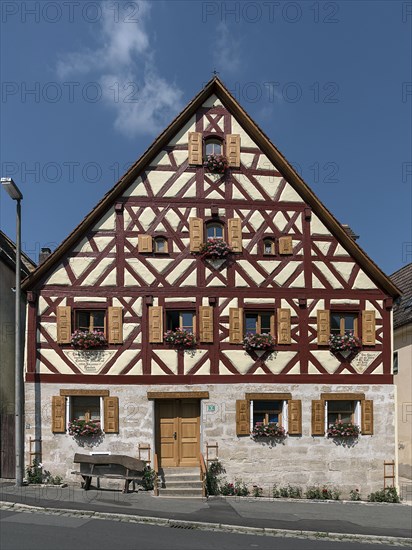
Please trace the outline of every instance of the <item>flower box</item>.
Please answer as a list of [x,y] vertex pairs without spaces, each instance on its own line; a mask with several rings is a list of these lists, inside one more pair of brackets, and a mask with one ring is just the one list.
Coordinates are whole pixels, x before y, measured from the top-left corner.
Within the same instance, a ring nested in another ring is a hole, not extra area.
[[195,335],[191,332],[185,330],[177,329],[167,331],[164,335],[164,339],[165,343],[177,348],[186,349],[192,349],[196,347],[197,343]]
[[225,156],[212,154],[207,156],[204,162],[204,166],[208,171],[213,173],[224,174],[229,166],[228,162]]
[[334,353],[351,354],[360,350],[361,346],[361,341],[352,333],[345,333],[344,335],[336,334],[331,334],[329,340],[329,346],[330,350]]
[[329,427],[327,434],[328,438],[336,439],[337,438],[357,438],[360,433],[360,428],[358,425],[350,423],[336,422],[334,425]]
[[75,419],[69,422],[69,435],[80,437],[83,436],[88,436],[97,437],[102,435],[100,421],[94,420],[89,420]]
[[225,242],[221,239],[217,238],[209,238],[200,248],[198,252],[201,256],[205,258],[220,259],[226,259],[233,251],[232,247]]
[[255,334],[249,333],[251,334],[247,334],[243,341],[243,348],[247,351],[274,351],[276,343],[275,339],[272,335],[267,333],[261,334],[257,333]]
[[254,439],[263,437],[266,438],[283,439],[286,437],[286,433],[285,428],[281,426],[276,423],[270,423],[266,425],[262,423],[256,423],[251,434]]
[[97,331],[88,331],[76,330],[72,335],[71,340],[71,344],[73,348],[78,349],[91,349],[100,348],[108,344],[103,332]]

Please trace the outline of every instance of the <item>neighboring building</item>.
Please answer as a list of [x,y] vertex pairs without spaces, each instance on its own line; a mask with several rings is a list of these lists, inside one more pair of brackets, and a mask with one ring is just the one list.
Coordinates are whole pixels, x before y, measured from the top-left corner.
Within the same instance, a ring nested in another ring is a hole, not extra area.
[[394,344],[394,377],[397,393],[398,437],[398,472],[400,476],[412,479],[412,262],[397,271],[390,278],[402,292],[402,297],[395,302],[393,312]]
[[[219,456],[230,480],[238,476],[250,485],[333,483],[347,492],[357,486],[364,492],[383,487],[383,462],[395,459],[395,388],[393,383],[391,337],[393,299],[399,295],[398,289],[370,259],[318,199],[217,78],[212,79],[72,233],[23,284],[28,294],[28,332],[26,390],[27,437],[41,437],[45,468],[69,479],[79,442],[67,433],[68,422],[75,417],[101,419],[105,435],[96,441],[80,441],[81,448],[136,456],[138,444],[150,443],[162,466],[197,466],[207,443],[219,443]],[[79,351],[71,348],[71,333],[77,329],[101,329],[109,342],[101,350]],[[327,429],[337,418],[361,425],[362,435],[350,446],[326,437]],[[347,357],[329,350],[329,334],[342,335],[353,330],[362,341],[362,350]],[[165,342],[165,330],[179,328],[195,332],[198,343],[195,350],[177,350]],[[256,423],[279,422],[289,435],[282,443],[276,440],[254,440],[249,435]],[[198,253],[207,238],[224,239],[234,250],[228,260],[212,260]],[[276,341],[273,351],[245,351],[242,344],[245,333],[271,334]],[[225,153],[229,166],[223,176],[203,167],[205,153]]]
[[[0,350],[0,478],[15,478],[15,450],[14,446],[15,418],[15,301],[16,251],[15,243],[11,240],[0,230],[0,325],[1,329]],[[35,264],[22,252],[21,271],[22,279],[35,269]],[[22,299],[22,352],[24,348],[24,335],[26,304]]]

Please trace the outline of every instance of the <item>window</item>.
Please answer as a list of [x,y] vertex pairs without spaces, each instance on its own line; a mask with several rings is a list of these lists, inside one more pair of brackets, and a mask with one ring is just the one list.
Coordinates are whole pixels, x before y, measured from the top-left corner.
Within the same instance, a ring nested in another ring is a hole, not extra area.
[[338,400],[336,401],[331,400],[326,402],[327,410],[327,428],[334,425],[336,422],[347,423],[355,423],[355,411],[357,402],[353,401]]
[[266,425],[270,423],[281,423],[282,412],[282,408],[283,402],[279,401],[259,401],[253,401],[253,414],[251,415],[253,419],[253,425],[260,423]]
[[275,244],[274,240],[270,239],[264,239],[263,244],[263,254],[266,255],[275,255]]
[[102,309],[103,310],[75,310],[75,330],[93,331],[97,331],[105,333],[105,323],[106,311]]
[[222,224],[217,222],[212,222],[214,223],[208,223],[206,227],[207,234],[207,238],[219,239],[223,239],[223,226]]
[[396,350],[393,354],[393,375],[398,374],[399,370],[398,356],[398,352]]
[[249,312],[245,314],[245,334],[270,334],[274,337],[274,314],[268,311],[268,312]]
[[190,311],[176,311],[172,310],[166,312],[166,324],[167,330],[171,330],[174,331],[178,329],[187,331],[188,332],[195,333],[195,325],[196,317],[194,312]]
[[69,398],[70,400],[70,406],[69,404],[70,411],[68,416],[70,420],[76,419],[89,420],[96,420],[101,421],[101,398],[98,396],[73,396]]
[[331,322],[330,329],[332,334],[338,334],[342,335],[351,333],[358,337],[358,314],[354,313],[338,312],[331,312]]
[[168,246],[167,239],[163,237],[157,237],[155,238],[154,239],[154,252],[157,253],[167,253],[168,251]]
[[222,155],[222,143],[220,140],[213,138],[209,138],[205,140],[205,154],[206,156],[211,155]]

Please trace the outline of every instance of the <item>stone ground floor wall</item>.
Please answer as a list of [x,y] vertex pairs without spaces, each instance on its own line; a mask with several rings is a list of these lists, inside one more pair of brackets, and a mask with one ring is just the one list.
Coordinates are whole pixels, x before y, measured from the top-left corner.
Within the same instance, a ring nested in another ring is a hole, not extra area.
[[[105,451],[137,457],[138,444],[150,444],[153,452],[155,423],[154,414],[154,402],[147,399],[147,391],[177,392],[182,391],[209,391],[209,399],[201,399],[201,450],[205,456],[206,443],[219,445],[219,458],[226,470],[226,479],[231,482],[240,477],[251,489],[254,484],[262,487],[265,494],[269,494],[274,484],[282,486],[289,484],[300,486],[304,489],[311,485],[326,484],[335,486],[342,490],[342,496],[348,495],[351,489],[358,488],[365,498],[368,492],[383,488],[383,462],[395,460],[395,408],[394,385],[306,385],[237,384],[178,386],[96,385],[54,384],[26,383],[26,464],[29,463],[29,438],[42,440],[42,461],[45,469],[52,473],[62,475],[66,481],[77,481],[71,473],[74,466],[73,457],[76,452]],[[52,396],[59,395],[60,389],[110,389],[110,395],[119,397],[119,434],[106,434],[94,444],[90,439],[82,445],[69,435],[51,432],[51,408]],[[290,392],[293,398],[302,400],[302,436],[288,436],[283,443],[271,445],[267,442],[256,441],[247,436],[237,437],[236,432],[236,400],[245,398],[245,392]],[[363,392],[366,399],[374,399],[374,435],[361,435],[355,445],[350,447],[339,445],[326,437],[311,435],[311,401],[319,398],[322,392]]]

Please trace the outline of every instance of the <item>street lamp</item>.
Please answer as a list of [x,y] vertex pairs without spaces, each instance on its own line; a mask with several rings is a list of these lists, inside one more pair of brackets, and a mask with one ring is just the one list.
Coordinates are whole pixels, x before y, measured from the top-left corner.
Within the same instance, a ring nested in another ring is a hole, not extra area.
[[1,178],[1,183],[11,198],[16,201],[16,272],[15,295],[15,450],[16,472],[16,485],[20,487],[23,483],[24,471],[24,450],[23,427],[24,404],[23,395],[23,370],[21,348],[21,201],[24,197],[14,182],[12,178]]

